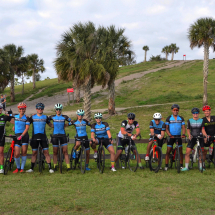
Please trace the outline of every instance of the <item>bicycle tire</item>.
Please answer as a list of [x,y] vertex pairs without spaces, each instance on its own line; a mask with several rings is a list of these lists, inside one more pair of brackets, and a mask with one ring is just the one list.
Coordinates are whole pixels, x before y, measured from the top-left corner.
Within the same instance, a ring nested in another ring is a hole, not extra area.
[[[129,146],[128,151],[128,166],[130,170],[131,171],[135,172],[136,171],[138,167],[138,163],[139,155],[137,150],[136,147],[132,146]],[[136,157],[133,151],[136,150]]]
[[214,167],[215,169],[215,151],[214,153],[215,147],[214,149],[215,145],[215,142],[213,145],[213,153],[212,151],[213,157],[213,161]]
[[180,152],[179,147],[177,147],[176,152],[175,162],[175,166],[177,170],[178,173],[180,173]]
[[84,174],[86,170],[86,150],[84,146],[81,146],[80,153],[80,165],[81,173]]
[[62,151],[61,144],[58,149],[58,159],[59,157],[58,162],[59,170],[62,175]]
[[189,169],[192,169],[193,167],[194,162],[193,161],[193,155],[191,153],[190,158],[190,164]]
[[169,168],[171,168],[172,170],[173,164],[173,155],[171,151],[169,158]]
[[[203,155],[202,150],[200,146],[197,147],[198,162],[198,168],[201,173],[203,173]],[[200,168],[200,163],[202,163],[202,168]],[[201,156],[201,160],[200,158]]]
[[[162,165],[162,152],[161,148],[157,146],[155,149],[156,155],[155,159],[154,157],[153,159],[153,149],[151,149],[149,157],[149,166],[150,170],[155,172],[156,174],[160,169],[160,168]],[[158,157],[157,159],[157,155],[158,153]]]
[[71,151],[70,160],[70,165],[73,170],[77,169],[76,168],[76,164],[75,160],[72,156],[74,149],[74,145]]
[[43,148],[39,147],[39,158],[38,163],[39,167],[39,171],[41,174],[43,169],[42,158],[42,149]]
[[100,173],[103,173],[105,165],[105,151],[103,146],[100,146],[99,149],[99,160],[98,158],[99,162],[99,169]]
[[11,159],[9,170],[12,170],[13,169],[14,161],[14,157],[12,157],[12,161]]
[[126,154],[121,154],[119,158],[120,162],[120,168],[122,169],[126,169],[127,168],[127,164],[126,159],[127,158]]
[[10,169],[10,159],[12,150],[11,146],[7,153],[6,158],[4,165],[4,175],[6,175],[7,174],[9,169]]

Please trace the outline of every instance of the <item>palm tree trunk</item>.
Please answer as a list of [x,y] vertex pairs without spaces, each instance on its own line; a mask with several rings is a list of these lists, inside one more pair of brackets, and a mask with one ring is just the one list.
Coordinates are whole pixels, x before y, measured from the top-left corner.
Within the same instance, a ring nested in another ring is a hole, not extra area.
[[80,101],[80,87],[76,87],[75,93],[75,97],[76,103],[79,103]]
[[58,83],[60,83],[60,75],[58,73]]
[[35,74],[35,70],[33,68],[33,75],[32,73],[33,78],[32,76],[33,80],[33,89],[37,88],[36,87]]
[[111,115],[115,114],[115,81],[112,81],[109,87],[109,102],[108,111],[110,115]]
[[91,77],[89,77],[86,84],[85,83],[84,90],[84,109],[86,118],[90,121],[91,121]]
[[168,60],[168,53],[166,53],[166,60]]
[[172,53],[172,57],[171,59],[173,62],[174,54],[174,50]]
[[22,86],[23,84],[22,91],[22,96],[24,93],[24,74],[22,74]]
[[146,62],[146,55],[147,51],[145,51],[145,57],[144,62]]
[[14,86],[14,72],[12,68],[11,72],[11,76],[10,83],[11,81],[10,92],[11,102],[15,102]]
[[207,83],[208,73],[209,57],[209,47],[207,43],[205,43],[204,46],[204,56],[203,71],[203,86],[204,90],[203,101],[203,105],[207,105],[207,85],[208,81]]

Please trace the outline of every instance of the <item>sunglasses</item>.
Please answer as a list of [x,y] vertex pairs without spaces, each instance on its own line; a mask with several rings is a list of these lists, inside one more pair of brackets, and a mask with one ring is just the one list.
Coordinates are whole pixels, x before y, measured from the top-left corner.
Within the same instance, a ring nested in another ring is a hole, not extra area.
[[61,109],[56,109],[56,111],[61,111]]
[[36,108],[39,110],[44,110],[44,108]]
[[199,112],[194,112],[191,114],[199,114]]
[[160,119],[153,119],[156,121],[160,121]]
[[177,109],[173,109],[173,111],[180,111]]
[[76,114],[79,116],[84,116],[84,114]]
[[25,108],[19,108],[19,110],[25,110]]
[[134,120],[134,118],[127,118],[130,120]]
[[103,119],[100,117],[95,117],[95,119]]

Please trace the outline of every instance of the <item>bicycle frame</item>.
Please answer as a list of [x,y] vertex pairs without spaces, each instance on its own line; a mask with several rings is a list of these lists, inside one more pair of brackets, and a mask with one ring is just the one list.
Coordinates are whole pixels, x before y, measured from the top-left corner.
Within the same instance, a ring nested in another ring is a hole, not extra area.
[[10,148],[12,149],[10,159],[9,161],[11,162],[13,158],[15,147],[15,142],[14,138],[18,138],[14,135],[9,136],[3,135],[6,137],[13,138],[13,140],[12,140]]

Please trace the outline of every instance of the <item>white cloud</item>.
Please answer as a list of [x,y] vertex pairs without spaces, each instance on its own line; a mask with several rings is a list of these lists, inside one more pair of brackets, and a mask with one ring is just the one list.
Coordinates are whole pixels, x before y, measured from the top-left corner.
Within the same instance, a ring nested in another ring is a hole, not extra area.
[[146,13],[150,15],[158,14],[163,13],[168,9],[164,6],[160,5],[154,5],[154,6],[146,8]]
[[132,22],[134,23],[124,23],[123,22],[122,27],[127,28],[130,30],[138,29],[140,27],[140,23],[136,22]]

